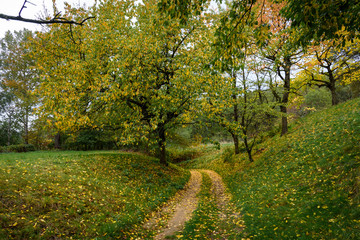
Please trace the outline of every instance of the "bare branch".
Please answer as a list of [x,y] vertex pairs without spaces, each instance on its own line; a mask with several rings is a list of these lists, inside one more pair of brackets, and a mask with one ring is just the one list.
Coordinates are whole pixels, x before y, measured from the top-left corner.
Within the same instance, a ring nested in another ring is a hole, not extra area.
[[26,8],[26,6],[25,6],[27,2],[27,0],[25,0],[19,12],[18,16],[21,16],[21,14],[24,8]]
[[36,5],[27,0],[24,0],[22,7],[20,9],[18,16],[14,16],[0,13],[0,19],[12,20],[25,22],[39,24],[58,24],[83,25],[86,21],[96,17],[88,17],[79,22],[73,21],[74,20],[69,20],[65,18],[61,18],[60,16],[61,12],[57,13],[53,18],[49,20],[39,19],[33,19],[25,18],[21,17],[22,11],[26,8],[27,8],[26,4],[28,3],[34,5]]
[[96,17],[88,17],[81,21],[82,22],[77,22],[72,20],[68,20],[64,18],[62,18],[56,17],[60,14],[59,13],[52,19],[48,20],[38,19],[34,19],[24,18],[20,16],[12,16],[0,13],[0,19],[12,20],[25,22],[39,24],[66,24],[83,25],[86,21]]

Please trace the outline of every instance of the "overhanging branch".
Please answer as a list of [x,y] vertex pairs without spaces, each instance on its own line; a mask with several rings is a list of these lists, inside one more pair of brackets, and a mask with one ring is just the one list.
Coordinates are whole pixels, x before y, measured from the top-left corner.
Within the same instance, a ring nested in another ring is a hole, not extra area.
[[96,17],[88,17],[83,20],[79,22],[74,21],[72,20],[68,20],[64,18],[60,18],[56,17],[52,19],[48,20],[38,19],[34,19],[24,18],[20,16],[12,16],[0,13],[0,18],[2,19],[19,21],[31,23],[40,24],[54,24],[59,23],[64,24],[68,24],[83,25],[86,21]]

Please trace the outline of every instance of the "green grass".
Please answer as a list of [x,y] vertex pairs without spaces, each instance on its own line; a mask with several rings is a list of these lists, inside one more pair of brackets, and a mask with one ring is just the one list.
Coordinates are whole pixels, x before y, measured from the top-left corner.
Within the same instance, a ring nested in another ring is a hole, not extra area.
[[186,162],[183,166],[191,167],[208,168],[215,170],[221,174],[233,195],[235,203],[242,211],[245,222],[244,237],[259,239],[360,239],[360,174],[359,170],[360,162],[360,99],[356,99],[335,107],[309,115],[291,126],[289,134],[283,137],[277,136],[267,141],[260,146],[264,151],[255,156],[255,163],[249,163],[244,155],[229,163],[222,163],[221,154],[214,155]]
[[[291,126],[289,134],[283,137],[277,136],[264,142],[259,148],[265,149],[255,155],[255,163],[249,163],[244,154],[224,164],[221,152],[211,151],[209,155],[181,163],[181,165],[193,168],[210,168],[220,173],[233,195],[233,202],[242,213],[246,228],[235,239],[246,237],[257,239],[360,239],[360,100],[356,99],[326,110],[309,115]],[[160,165],[157,159],[142,155],[108,151],[110,152],[40,152],[0,154],[0,239],[62,239],[66,238],[83,239],[145,239],[153,234],[139,231],[142,222],[148,214],[173,195],[176,191],[184,186],[189,177],[189,173],[174,166],[166,167]],[[222,236],[229,228],[218,221],[218,210],[214,200],[210,193],[211,180],[205,176],[200,196],[199,208],[195,211],[193,219],[187,223],[181,238],[186,239],[196,236],[200,239]],[[235,235],[229,234],[229,239]]]
[[177,190],[182,188],[189,178],[189,173],[174,166],[166,167],[160,165],[157,159],[142,155],[117,152],[30,152],[32,153],[0,154],[0,239],[57,239],[61,238],[88,239],[105,239],[123,238],[131,239],[144,233],[134,231],[147,215],[162,203],[170,198]]

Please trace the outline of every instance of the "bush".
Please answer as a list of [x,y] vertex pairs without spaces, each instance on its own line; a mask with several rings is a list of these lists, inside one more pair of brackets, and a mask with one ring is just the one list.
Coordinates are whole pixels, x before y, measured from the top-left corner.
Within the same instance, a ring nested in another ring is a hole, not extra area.
[[35,145],[29,144],[21,144],[17,145],[11,145],[7,147],[5,147],[7,153],[8,152],[25,152],[34,151],[36,150],[34,146]]
[[339,102],[340,103],[345,102],[351,99],[353,94],[352,95],[352,90],[350,86],[349,85],[345,86],[340,85],[339,87],[338,85],[336,92]]
[[183,148],[171,148],[167,150],[167,155],[170,161],[174,163],[178,163],[184,161],[193,159],[200,156],[202,154],[197,149],[191,148],[181,149]]
[[360,97],[360,80],[359,80],[352,82],[350,85],[350,87],[352,95],[353,98]]
[[115,141],[112,140],[111,134],[112,133],[95,130],[89,129],[91,130],[83,130],[77,133],[76,132],[76,136],[72,137],[67,136],[67,137],[63,144],[62,143],[62,148],[66,150],[86,151],[91,150],[110,150],[117,149],[117,145],[116,145]]
[[[177,146],[170,146],[166,148],[166,157],[169,162],[175,163],[179,163],[183,161],[191,160],[199,157],[203,155],[205,150],[203,146],[193,147],[184,148]],[[155,148],[153,152],[152,152],[148,154],[155,157],[159,157],[160,153],[158,148]]]
[[230,147],[225,147],[227,148],[224,148],[223,152],[222,150],[221,158],[223,161],[224,162],[232,162],[233,158],[235,154],[234,153],[234,149]]
[[304,102],[306,107],[309,108],[313,108],[317,110],[321,110],[323,109],[331,106],[331,96],[330,91],[324,88],[317,88],[315,89],[311,89],[305,96]]

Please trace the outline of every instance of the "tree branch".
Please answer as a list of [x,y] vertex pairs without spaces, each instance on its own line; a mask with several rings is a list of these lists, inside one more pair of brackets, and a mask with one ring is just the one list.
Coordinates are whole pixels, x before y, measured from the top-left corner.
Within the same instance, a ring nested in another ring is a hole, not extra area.
[[[251,10],[253,6],[256,1],[251,0],[249,4],[249,2],[245,2],[245,9],[244,8],[243,14],[239,17],[235,18],[238,20],[235,24],[235,26],[231,29],[229,34],[226,35],[226,39],[228,39],[236,30],[240,24],[240,22],[241,24],[246,17],[246,19],[245,21],[246,23],[251,15]],[[234,7],[236,3],[235,3],[233,3],[233,10],[234,8]],[[238,5],[239,3],[240,2],[237,2]],[[244,3],[240,3],[242,4],[244,4]],[[228,17],[230,16],[225,16]]]
[[21,16],[21,14],[24,8],[28,8],[24,5],[26,5],[26,3],[31,3],[29,4],[36,5],[32,3],[26,0],[25,0],[19,12],[18,16]]
[[[69,24],[82,25],[88,20],[96,17],[91,16],[86,18],[80,22],[77,22],[72,20],[68,20],[64,18],[60,18],[56,16],[52,19],[48,20],[38,19],[34,19],[24,18],[19,15],[20,16],[12,16],[0,13],[0,19],[12,20],[25,22],[39,24]],[[22,8],[20,12],[19,12],[20,14],[23,8]]]
[[188,36],[192,34],[192,33],[196,28],[196,26],[194,26],[193,28],[192,26],[192,30],[191,28],[188,33],[186,33],[180,41],[175,47],[175,48],[172,49],[173,51],[171,58],[172,57],[173,59],[176,53],[180,47],[184,42]]

